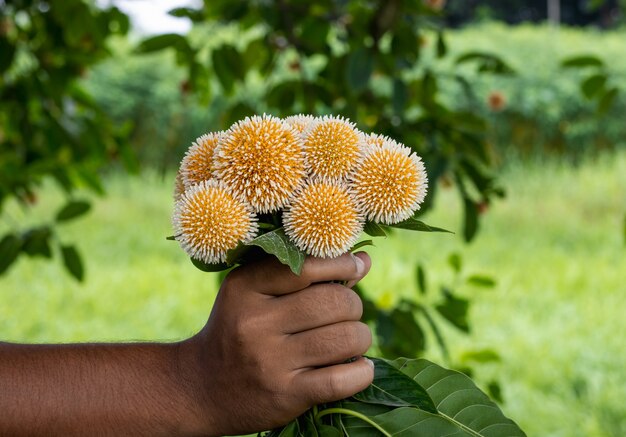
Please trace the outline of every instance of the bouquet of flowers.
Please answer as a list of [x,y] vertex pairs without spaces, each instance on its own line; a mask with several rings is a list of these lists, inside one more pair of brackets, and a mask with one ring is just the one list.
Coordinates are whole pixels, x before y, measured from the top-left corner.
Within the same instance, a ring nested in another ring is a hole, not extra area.
[[[360,132],[349,120],[332,116],[297,115],[283,119],[264,115],[249,117],[232,125],[226,132],[202,134],[187,151],[177,176],[173,222],[176,240],[198,268],[205,271],[220,271],[270,253],[299,275],[306,256],[332,258],[372,242],[367,240],[359,242],[361,235],[385,236],[387,227],[429,232],[445,230],[426,225],[415,217],[427,193],[428,180],[422,160],[409,148],[385,136]],[[269,436],[430,436],[525,436],[515,423],[504,416],[498,407],[463,374],[443,368],[429,361],[400,358],[394,361],[375,359],[375,377],[372,386],[350,398],[313,408],[283,428],[267,432]]]
[[306,254],[321,257],[335,257],[353,249],[363,231],[373,236],[384,235],[383,225],[423,231],[443,231],[424,224],[413,217],[426,196],[428,180],[422,160],[407,147],[387,137],[360,132],[346,119],[328,116],[319,118],[308,115],[296,115],[283,120],[267,115],[246,118],[230,127],[229,131],[202,135],[188,150],[181,164],[176,185],[176,204],[173,220],[176,239],[198,267],[207,270],[219,270],[245,261],[247,250],[254,246],[274,255],[298,273]]

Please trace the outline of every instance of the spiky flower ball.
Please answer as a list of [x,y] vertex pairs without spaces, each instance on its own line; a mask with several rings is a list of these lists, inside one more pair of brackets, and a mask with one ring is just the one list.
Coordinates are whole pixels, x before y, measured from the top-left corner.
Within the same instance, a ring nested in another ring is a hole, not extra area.
[[394,224],[409,218],[418,210],[426,195],[428,181],[423,163],[419,157],[406,147],[386,137],[380,146],[373,144],[363,146],[363,154],[350,179],[351,185],[356,199],[360,209],[367,219],[375,222],[387,224]]
[[201,136],[194,141],[192,146],[187,151],[181,163],[180,171],[182,175],[185,187],[189,187],[193,185],[213,178],[214,164],[214,151],[222,134],[223,133],[209,133]]
[[326,116],[315,121],[304,133],[304,145],[307,158],[307,168],[312,177],[335,181],[339,181],[346,178],[357,162],[359,154],[359,133],[354,124],[340,117],[332,117]]
[[285,122],[296,130],[300,134],[304,133],[312,124],[316,119],[313,115],[307,115],[299,114],[297,115],[290,116],[284,119]]
[[284,212],[283,221],[285,232],[298,248],[314,256],[328,258],[336,257],[348,251],[357,240],[363,228],[363,220],[357,208],[353,197],[345,185],[321,181],[312,181],[299,192],[290,205]]
[[236,123],[226,132],[220,141],[215,152],[215,174],[235,194],[241,197],[252,206],[255,212],[265,213],[274,212],[285,206],[293,194],[303,183],[305,172],[303,147],[301,138],[295,130],[276,117],[265,115],[261,117],[257,116],[249,117]]
[[255,237],[258,227],[255,216],[250,208],[241,200],[232,194],[220,183],[214,180],[202,182],[187,189],[176,204],[172,221],[176,235],[176,239],[189,256],[207,263],[219,263],[225,261],[227,251],[236,247],[239,242],[247,242]]

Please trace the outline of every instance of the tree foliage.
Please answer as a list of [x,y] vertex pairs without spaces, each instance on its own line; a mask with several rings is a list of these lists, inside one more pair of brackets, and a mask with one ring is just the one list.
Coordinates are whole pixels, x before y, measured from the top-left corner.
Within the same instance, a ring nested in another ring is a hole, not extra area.
[[105,192],[98,173],[104,164],[121,157],[129,169],[135,165],[131,149],[124,139],[124,132],[112,124],[108,117],[78,83],[89,67],[108,56],[107,39],[112,35],[125,35],[129,28],[128,17],[115,7],[100,9],[82,0],[70,0],[53,3],[37,0],[16,0],[9,2],[0,2],[0,159],[0,213],[6,217],[7,213],[3,208],[8,200],[15,199],[26,207],[36,202],[36,189],[46,177],[53,178],[67,195],[68,203],[53,217],[35,227],[24,229],[17,225],[0,240],[0,273],[4,272],[19,255],[53,257],[52,244],[56,246],[69,272],[80,281],[83,277],[83,268],[79,253],[73,246],[59,241],[54,231],[56,225],[81,215],[89,210],[89,204],[73,198],[76,187],[85,186],[98,193]]

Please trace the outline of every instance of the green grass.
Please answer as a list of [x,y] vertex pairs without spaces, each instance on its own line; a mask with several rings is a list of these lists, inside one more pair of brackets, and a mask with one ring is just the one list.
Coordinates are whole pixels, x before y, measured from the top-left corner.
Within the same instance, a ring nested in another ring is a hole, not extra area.
[[[467,337],[447,329],[454,359],[458,359],[464,351],[485,348],[498,350],[502,362],[482,365],[476,369],[479,382],[496,376],[503,384],[504,411],[521,424],[531,437],[626,436],[626,366],[626,349],[622,338],[626,328],[625,244],[622,229],[626,206],[626,153],[590,160],[575,168],[559,162],[510,164],[500,179],[509,192],[506,199],[493,205],[482,220],[482,231],[473,245],[464,246],[458,235],[397,233],[392,238],[376,240],[376,247],[369,249],[375,265],[363,285],[381,303],[403,296],[419,298],[413,279],[416,262],[426,265],[430,287],[452,281],[446,260],[451,251],[462,254],[465,273],[481,272],[496,277],[499,285],[492,290],[466,288],[460,291],[472,299],[472,334]],[[171,233],[169,219],[172,207],[170,181],[145,175],[140,180],[114,176],[108,180],[109,197],[97,200],[90,216],[59,229],[63,241],[76,241],[87,260],[87,282],[80,286],[64,273],[58,262],[22,259],[0,281],[0,337],[6,340],[32,342],[60,342],[101,340],[180,339],[199,329],[207,318],[217,289],[215,276],[196,271],[176,244],[163,238]],[[14,205],[9,208],[13,221],[26,223],[46,219],[62,204],[62,198],[53,188],[46,188],[33,212],[25,215]],[[453,191],[443,191],[434,211],[424,221],[458,231],[459,203]],[[428,354],[438,360],[435,349]]]

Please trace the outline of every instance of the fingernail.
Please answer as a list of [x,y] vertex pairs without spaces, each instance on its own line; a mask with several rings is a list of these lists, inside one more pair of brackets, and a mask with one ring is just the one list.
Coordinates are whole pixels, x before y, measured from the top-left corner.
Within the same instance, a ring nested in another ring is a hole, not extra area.
[[360,259],[360,257],[353,255],[355,262],[358,276],[362,276],[365,270],[365,265],[364,261]]
[[373,369],[375,368],[375,366],[373,362],[373,361],[366,357],[363,357],[367,364]]

